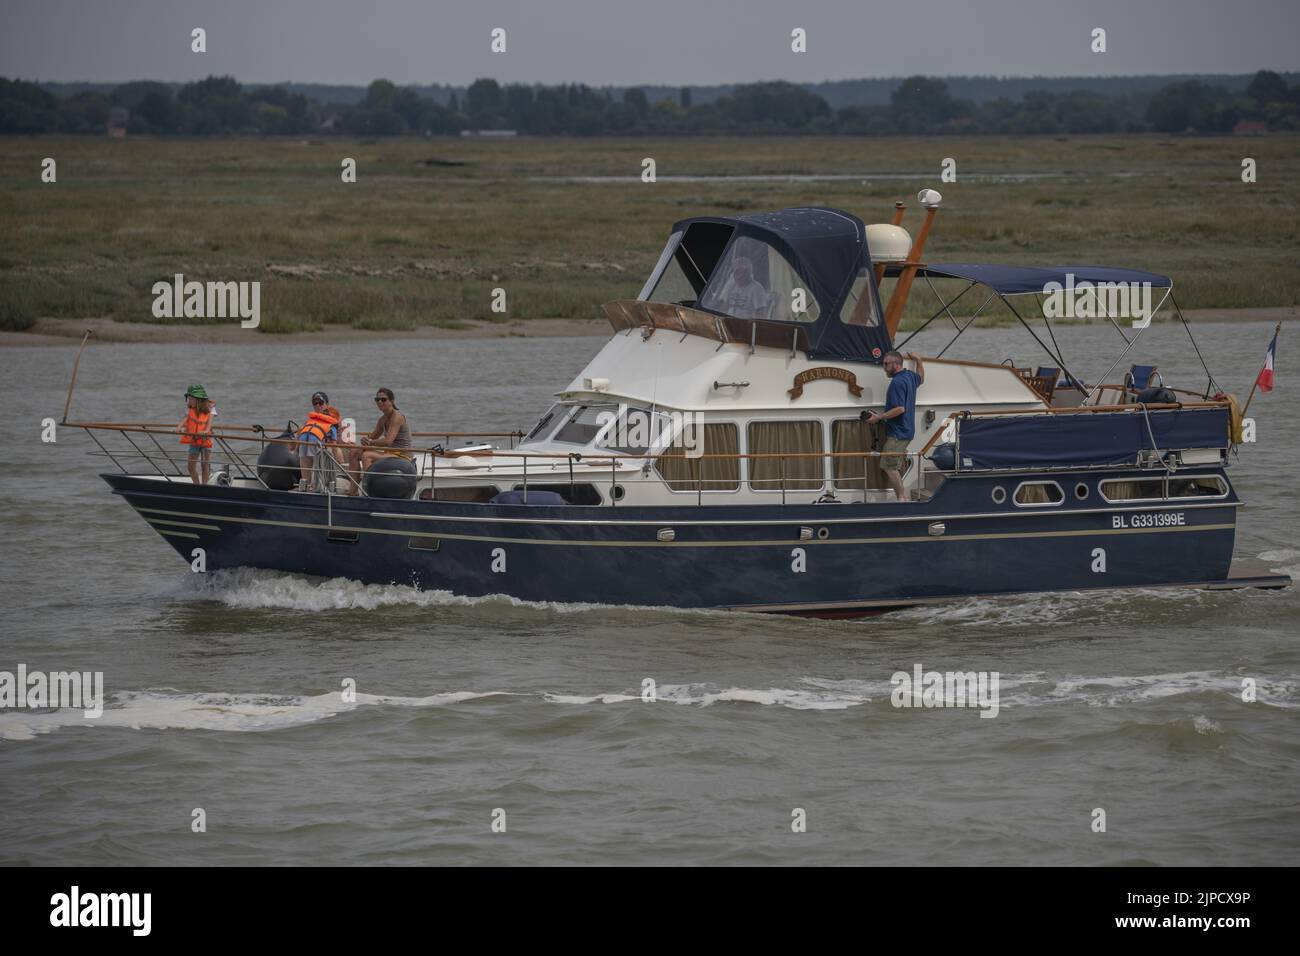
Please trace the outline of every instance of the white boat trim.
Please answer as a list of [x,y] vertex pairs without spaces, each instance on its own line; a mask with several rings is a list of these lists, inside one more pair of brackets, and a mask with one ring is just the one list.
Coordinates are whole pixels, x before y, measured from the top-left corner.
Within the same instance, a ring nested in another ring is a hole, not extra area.
[[602,519],[525,518],[497,516],[441,516],[377,512],[369,512],[368,517],[391,519],[466,522],[485,522],[552,525],[631,526],[765,526],[769,525],[881,523],[915,521],[935,521],[1013,517],[1036,517],[1178,509],[1244,507],[1244,502],[1215,501],[1202,503],[1149,505],[1145,506],[1077,509],[1049,511],[1013,511],[936,515],[926,514],[895,516],[813,519],[805,515],[797,518],[738,520],[676,519],[667,517],[655,520],[643,519],[614,520]]

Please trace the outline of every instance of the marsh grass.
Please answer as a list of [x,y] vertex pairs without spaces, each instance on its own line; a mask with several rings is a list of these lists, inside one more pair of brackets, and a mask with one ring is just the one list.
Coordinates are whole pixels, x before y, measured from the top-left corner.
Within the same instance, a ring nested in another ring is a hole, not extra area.
[[[539,139],[487,142],[457,138],[357,141],[10,138],[0,140],[5,187],[0,196],[0,327],[21,328],[42,316],[152,321],[152,284],[180,272],[188,279],[261,280],[263,331],[281,332],[345,324],[381,330],[548,317],[597,317],[602,301],[635,295],[675,220],[696,214],[744,212],[794,205],[837,205],[872,221],[888,221],[895,198],[911,202],[920,186],[939,187],[946,197],[925,257],[930,261],[1111,264],[1172,275],[1183,308],[1300,305],[1300,274],[1294,249],[1300,237],[1300,136],[1164,140],[1147,137],[861,139],[857,138]],[[671,181],[679,175],[805,175],[856,174],[843,181]],[[930,291],[918,283],[904,320],[911,326],[937,308]],[[1258,162],[1259,183],[1240,183],[1241,158],[1248,155]],[[338,175],[345,155],[358,161],[358,183],[344,185]],[[40,159],[58,158],[58,183],[39,182]],[[939,183],[938,170],[944,157],[957,159],[957,183]],[[494,287],[506,288],[509,311],[504,317],[489,308]],[[641,159],[655,157],[660,182],[640,183]],[[617,182],[560,182],[580,176],[625,177]],[[1005,310],[989,310],[982,322],[1015,321]],[[961,318],[979,303],[973,292],[955,312]],[[915,233],[921,215],[913,207],[905,224]]]

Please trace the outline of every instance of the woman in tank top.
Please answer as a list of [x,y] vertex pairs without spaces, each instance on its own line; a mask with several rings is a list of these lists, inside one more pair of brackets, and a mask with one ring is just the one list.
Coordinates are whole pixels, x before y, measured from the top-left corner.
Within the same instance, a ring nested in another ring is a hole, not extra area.
[[[391,456],[407,457],[400,452],[391,450],[411,448],[411,435],[406,416],[396,407],[394,391],[386,387],[377,389],[374,401],[382,414],[371,433],[360,437],[359,442],[349,453],[349,473],[353,479],[348,490],[349,494],[358,495],[361,473],[378,459]],[[378,446],[369,449],[365,446]]]

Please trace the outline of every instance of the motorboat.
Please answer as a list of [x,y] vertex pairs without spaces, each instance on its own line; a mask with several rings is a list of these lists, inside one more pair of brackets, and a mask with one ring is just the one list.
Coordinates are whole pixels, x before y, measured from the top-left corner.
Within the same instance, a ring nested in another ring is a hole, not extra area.
[[[175,452],[174,425],[74,422],[119,469],[101,476],[181,557],[206,571],[241,567],[528,600],[849,616],[974,596],[1135,588],[1285,587],[1290,578],[1233,562],[1239,498],[1228,474],[1240,440],[1241,412],[1208,372],[1204,388],[1177,387],[1135,356],[1146,326],[1121,334],[1127,344],[1106,374],[1089,385],[1021,312],[1036,302],[1049,332],[1051,293],[1140,291],[1179,312],[1167,276],[1119,268],[926,262],[923,250],[942,197],[923,190],[924,220],[914,242],[897,203],[893,221],[869,225],[842,209],[807,207],[736,216],[700,216],[678,221],[638,297],[604,305],[611,337],[529,429],[488,434],[427,434],[360,485],[342,469],[321,470],[312,486],[299,491],[294,435],[255,427],[214,429],[216,466],[208,484],[194,485]],[[939,280],[959,290],[928,319],[950,318],[959,336],[986,306],[957,320],[956,303],[974,289],[1010,310],[1046,351],[1042,365],[972,361],[943,353],[917,357],[925,375],[915,397],[914,434],[897,469],[905,497],[891,491],[881,425],[865,413],[883,411],[890,379],[882,363],[891,350],[907,348],[899,326],[912,287]]]

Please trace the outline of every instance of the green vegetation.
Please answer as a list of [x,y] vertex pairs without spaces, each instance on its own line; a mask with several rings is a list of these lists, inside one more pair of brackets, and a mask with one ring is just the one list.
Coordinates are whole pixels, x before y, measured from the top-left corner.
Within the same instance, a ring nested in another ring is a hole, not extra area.
[[[345,324],[380,329],[539,317],[597,317],[602,301],[636,295],[675,220],[693,215],[821,204],[846,208],[868,221],[887,221],[897,198],[914,203],[905,223],[914,234],[921,218],[912,198],[922,185],[938,187],[946,197],[925,255],[929,260],[1112,264],[1172,274],[1183,308],[1300,305],[1300,275],[1295,252],[1300,236],[1300,137],[1279,135],[1256,138],[1038,137],[521,138],[495,141],[456,137],[378,140],[5,138],[1,143],[0,327],[21,328],[44,316],[153,321],[151,286],[180,272],[189,280],[261,280],[263,330],[277,332]],[[852,174],[851,180],[680,181],[671,176]],[[934,310],[928,288],[918,282],[908,314],[913,320]],[[1239,176],[1244,155],[1258,163],[1258,183],[1244,184]],[[508,315],[491,312],[491,289],[507,289]],[[41,159],[57,159],[58,183],[40,182]],[[642,158],[655,157],[659,182],[640,182]],[[343,157],[357,159],[357,183],[339,181]],[[938,181],[943,158],[957,160],[957,183]],[[615,181],[582,182],[579,177],[620,177]]]

